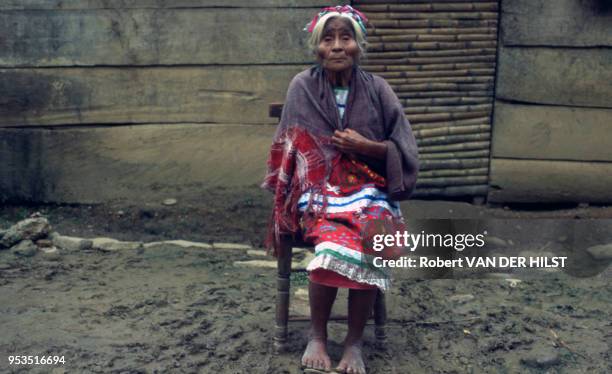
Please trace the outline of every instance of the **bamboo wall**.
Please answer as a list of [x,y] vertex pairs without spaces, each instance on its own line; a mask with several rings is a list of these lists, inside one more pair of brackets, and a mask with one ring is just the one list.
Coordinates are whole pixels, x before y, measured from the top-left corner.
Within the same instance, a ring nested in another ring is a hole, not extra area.
[[486,195],[488,186],[491,120],[497,45],[498,2],[494,0],[423,0],[395,1],[361,0],[355,2],[356,7],[364,12],[370,20],[368,56],[364,65],[365,69],[380,75],[389,82],[400,99],[417,138],[421,163],[421,167],[415,197],[447,197],[464,196],[481,197]]
[[494,202],[612,202],[612,81],[612,3],[602,0],[502,0],[500,43],[492,141],[491,188],[488,199]]

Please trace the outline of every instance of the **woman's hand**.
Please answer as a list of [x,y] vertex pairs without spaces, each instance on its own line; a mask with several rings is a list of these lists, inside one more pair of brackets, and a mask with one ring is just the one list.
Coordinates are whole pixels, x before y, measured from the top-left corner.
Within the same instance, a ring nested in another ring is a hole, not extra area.
[[386,158],[387,146],[384,142],[378,142],[368,139],[352,129],[347,129],[342,131],[336,130],[332,138],[332,144],[342,152],[351,155],[357,154],[383,160]]

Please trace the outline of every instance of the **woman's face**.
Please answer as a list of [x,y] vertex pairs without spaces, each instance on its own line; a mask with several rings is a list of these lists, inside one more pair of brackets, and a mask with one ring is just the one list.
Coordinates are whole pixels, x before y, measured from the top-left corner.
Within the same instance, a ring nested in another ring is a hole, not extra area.
[[345,71],[353,67],[360,51],[357,43],[355,39],[354,32],[349,20],[338,17],[329,20],[325,26],[318,48],[318,58],[323,68],[332,72],[337,73]]

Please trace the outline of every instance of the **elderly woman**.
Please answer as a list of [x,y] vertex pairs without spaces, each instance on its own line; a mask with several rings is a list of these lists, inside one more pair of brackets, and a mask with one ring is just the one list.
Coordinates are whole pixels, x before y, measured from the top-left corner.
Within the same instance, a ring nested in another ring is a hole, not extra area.
[[367,19],[363,14],[348,5],[321,9],[307,28],[311,35],[309,42],[318,62],[315,66],[298,74],[290,83],[280,122],[271,150],[266,179],[263,186],[275,193],[269,244],[277,256],[282,256],[288,242],[298,238],[315,246],[315,257],[308,266],[311,321],[309,342],[303,355],[302,364],[311,369],[331,370],[332,364],[326,350],[327,322],[339,287],[349,288],[348,332],[344,342],[344,352],[336,370],[349,373],[366,373],[361,351],[362,334],[378,290],[386,291],[389,286],[389,275],[372,265],[372,253],[367,239],[374,231],[391,227],[402,219],[397,200],[407,199],[415,186],[418,168],[418,159],[416,143],[399,101],[389,85],[381,78],[363,71],[358,65],[364,51]]

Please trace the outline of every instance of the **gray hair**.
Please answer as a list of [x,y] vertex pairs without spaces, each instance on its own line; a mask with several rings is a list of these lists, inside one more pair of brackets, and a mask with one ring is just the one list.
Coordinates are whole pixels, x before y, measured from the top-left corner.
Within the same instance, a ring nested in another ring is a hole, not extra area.
[[315,25],[308,41],[308,45],[311,51],[315,55],[317,55],[318,47],[320,43],[326,23],[333,18],[338,17],[349,20],[354,32],[356,41],[360,52],[357,60],[359,61],[366,55],[366,38],[364,33],[357,21],[348,14],[347,13],[329,12],[318,19],[317,23]]

